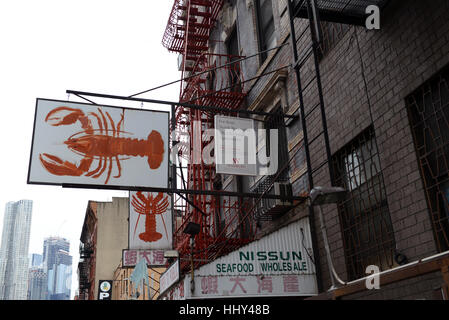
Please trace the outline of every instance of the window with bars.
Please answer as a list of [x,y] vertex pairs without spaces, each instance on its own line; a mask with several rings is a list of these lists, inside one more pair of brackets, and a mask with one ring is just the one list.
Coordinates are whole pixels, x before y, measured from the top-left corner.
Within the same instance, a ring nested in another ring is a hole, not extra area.
[[333,156],[332,162],[334,167],[335,181],[336,185],[345,188],[348,192],[345,200],[338,204],[339,215],[343,238],[348,277],[351,280],[366,276],[366,267],[370,265],[377,265],[382,271],[391,268],[394,264],[395,243],[394,236],[380,164],[380,160],[375,140],[373,127],[370,127],[358,136],[354,140]]
[[440,252],[449,250],[449,66],[444,69],[435,77],[427,82],[406,98],[406,103],[422,179],[424,184],[429,211],[436,241],[437,247]]

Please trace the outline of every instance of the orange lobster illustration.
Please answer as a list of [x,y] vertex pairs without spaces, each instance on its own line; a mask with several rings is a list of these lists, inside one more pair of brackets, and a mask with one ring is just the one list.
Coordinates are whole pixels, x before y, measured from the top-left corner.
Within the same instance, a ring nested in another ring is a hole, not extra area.
[[[156,231],[156,215],[162,215],[166,210],[169,205],[168,196],[163,199],[163,193],[159,193],[154,198],[150,192],[147,197],[141,192],[137,192],[135,196],[133,194],[131,203],[137,213],[139,214],[134,231],[134,235],[135,235],[140,216],[141,215],[146,215],[145,226],[145,232],[139,234],[139,238],[145,242],[153,242],[157,241],[162,238],[162,234]],[[162,220],[164,227],[166,235],[167,235],[167,231],[165,223],[162,216]]]
[[[147,156],[149,167],[155,169],[159,168],[163,160],[164,151],[164,142],[160,133],[154,130],[149,134],[147,140],[122,137],[122,134],[130,135],[130,133],[122,131],[122,127],[124,120],[124,112],[116,126],[111,116],[108,112],[103,112],[101,108],[98,108],[98,113],[90,112],[86,115],[81,109],[78,109],[61,106],[50,111],[44,120],[53,126],[72,125],[78,121],[81,125],[83,131],[76,133],[71,136],[64,142],[70,150],[84,157],[78,165],[69,161],[65,161],[56,156],[45,153],[39,155],[40,160],[45,169],[53,175],[64,176],[80,176],[84,175],[88,177],[98,178],[108,169],[105,185],[110,179],[114,160],[117,164],[118,173],[114,178],[121,178],[122,167],[120,161],[139,156],[143,157]],[[98,167],[91,171],[89,170],[94,160],[98,160]],[[94,129],[91,118],[96,120],[99,129]]]

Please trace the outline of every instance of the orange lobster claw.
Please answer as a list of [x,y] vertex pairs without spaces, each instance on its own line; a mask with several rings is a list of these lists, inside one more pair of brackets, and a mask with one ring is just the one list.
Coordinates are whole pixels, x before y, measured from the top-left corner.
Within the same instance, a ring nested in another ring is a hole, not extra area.
[[49,154],[44,153],[44,154],[39,155],[40,160],[43,166],[51,173],[55,175],[62,176],[80,176],[89,170],[90,166],[93,162],[93,158],[84,158],[81,162],[79,166],[77,166],[73,163],[66,161],[61,160],[60,158]]
[[164,146],[164,142],[161,135],[158,131],[153,130],[149,135],[147,140],[149,144],[150,155],[148,157],[148,163],[151,169],[155,169],[159,168],[163,160],[163,156],[165,151]]
[[63,106],[56,108],[49,112],[44,120],[49,123],[53,126],[68,125],[73,124],[77,121],[80,121],[82,128],[88,132],[92,131],[92,126],[88,118],[81,109],[77,109]]

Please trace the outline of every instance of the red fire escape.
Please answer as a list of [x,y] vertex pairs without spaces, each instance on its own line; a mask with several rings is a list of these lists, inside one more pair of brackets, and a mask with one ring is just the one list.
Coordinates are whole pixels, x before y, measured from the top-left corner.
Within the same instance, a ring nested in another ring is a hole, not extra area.
[[[195,259],[197,266],[205,263],[218,254],[225,254],[249,242],[253,233],[252,224],[242,213],[248,204],[238,197],[206,195],[200,192],[222,190],[221,179],[216,173],[214,164],[206,164],[202,159],[203,151],[208,151],[213,143],[213,137],[208,130],[214,129],[214,117],[218,112],[182,107],[176,107],[176,117],[177,141],[186,141],[183,148],[179,148],[179,154],[186,162],[186,177],[182,186],[189,190],[197,190],[198,194],[188,196],[189,201],[182,206],[181,221],[175,232],[174,242],[182,260],[181,267],[185,270],[189,268],[189,262],[182,259],[191,255],[189,235],[182,233],[189,222],[200,224],[200,232],[195,238]],[[231,63],[242,58],[237,56],[210,53],[211,33],[223,4],[224,0],[175,0],[163,40],[163,45],[170,51],[180,54],[179,64],[182,75],[180,102],[186,102],[197,105],[229,109],[230,111],[219,114],[235,115],[231,111],[240,108],[245,97],[242,75],[239,62]]]

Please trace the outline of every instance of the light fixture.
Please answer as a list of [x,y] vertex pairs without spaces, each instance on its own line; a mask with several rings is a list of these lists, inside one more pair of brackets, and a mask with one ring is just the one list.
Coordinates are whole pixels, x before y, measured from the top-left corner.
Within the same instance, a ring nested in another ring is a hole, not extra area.
[[169,251],[164,251],[164,258],[169,259],[174,259],[179,257],[179,252],[175,250],[167,250]]
[[315,187],[310,191],[309,196],[312,205],[317,205],[337,203],[343,200],[348,192],[344,188],[338,187]]
[[183,233],[188,234],[193,238],[194,237],[200,232],[200,225],[196,223],[192,222],[189,222],[185,228],[183,232]]
[[331,257],[324,217],[322,212],[321,205],[328,204],[337,203],[344,199],[347,192],[346,190],[340,187],[315,187],[310,191],[309,196],[310,203],[308,204],[313,207],[317,205],[321,228],[322,234],[325,248],[326,252],[327,263],[329,268],[329,272],[332,285],[332,287],[328,290],[332,290],[336,288],[335,283],[335,279],[341,284],[345,285],[346,283],[340,279],[333,265],[332,259]]
[[394,259],[397,264],[401,266],[408,264],[408,260],[406,256],[403,254],[399,252],[395,252],[394,257]]

